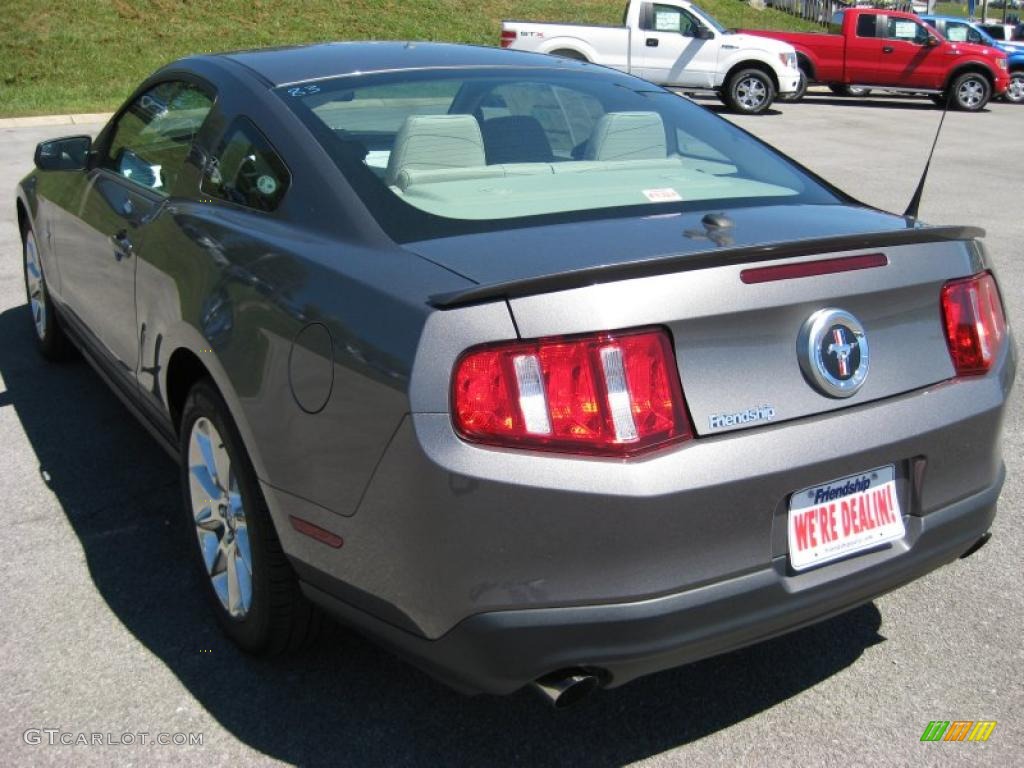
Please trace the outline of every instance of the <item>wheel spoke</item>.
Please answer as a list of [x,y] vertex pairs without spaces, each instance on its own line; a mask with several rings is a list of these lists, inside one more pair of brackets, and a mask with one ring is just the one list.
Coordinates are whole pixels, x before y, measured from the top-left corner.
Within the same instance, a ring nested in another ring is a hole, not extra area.
[[[210,435],[201,429],[197,429],[194,434],[194,440],[199,449],[203,463],[207,472],[215,487],[223,487],[222,479],[218,476],[216,463],[214,457],[214,450]],[[211,495],[215,498],[221,496],[220,491]],[[208,421],[203,426],[209,427]]]
[[199,542],[205,565],[206,565],[207,573],[212,574],[214,566],[216,562],[220,548],[219,538],[216,533],[208,530],[199,530],[198,533]]
[[211,582],[216,593],[225,609],[229,605],[228,576],[226,571],[215,575],[211,578]]
[[201,491],[201,497],[205,504],[210,504],[215,502],[221,498],[221,491],[205,465],[201,464],[190,467],[190,476],[193,483],[193,504],[197,502],[196,490]]
[[225,526],[225,522],[219,510],[212,504],[201,509],[195,516],[195,524],[198,529],[215,532],[222,530]]
[[231,462],[221,436],[214,431],[211,435],[211,447],[215,478],[220,488],[226,493],[232,488]]
[[251,554],[247,526],[243,525],[236,528],[235,534],[236,540],[236,548],[245,565],[247,571],[251,576],[252,570],[252,565]]

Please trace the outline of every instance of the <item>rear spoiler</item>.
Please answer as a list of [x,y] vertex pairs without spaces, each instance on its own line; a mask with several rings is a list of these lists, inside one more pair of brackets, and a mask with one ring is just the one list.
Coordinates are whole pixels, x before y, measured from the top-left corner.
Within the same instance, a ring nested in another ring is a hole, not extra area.
[[927,243],[974,240],[985,237],[984,229],[970,226],[936,226],[806,239],[782,243],[720,248],[713,250],[672,254],[648,259],[603,265],[486,285],[430,296],[429,303],[440,310],[497,300],[503,300],[590,286],[602,283],[753,262],[767,261],[838,252]]

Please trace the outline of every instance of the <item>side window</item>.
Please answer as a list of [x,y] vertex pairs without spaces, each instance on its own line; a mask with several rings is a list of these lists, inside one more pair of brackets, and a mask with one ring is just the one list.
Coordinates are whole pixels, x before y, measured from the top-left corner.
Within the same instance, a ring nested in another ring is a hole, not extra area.
[[218,149],[208,161],[203,176],[201,188],[205,194],[243,206],[263,211],[272,211],[278,206],[289,186],[290,176],[282,160],[259,130],[247,118],[238,118],[228,128]]
[[681,8],[667,5],[655,4],[653,8],[652,25],[653,31],[670,32],[675,32],[687,37],[694,37],[699,23],[691,15]]
[[[967,24],[949,21],[945,24],[945,37],[951,42],[968,42],[971,30]],[[979,41],[980,38],[975,31],[974,34]]]
[[889,18],[887,23],[886,36],[888,38],[912,43],[923,44],[927,41],[929,34],[926,28],[922,25],[910,19],[898,18]]
[[169,194],[185,162],[195,137],[213,105],[213,99],[204,91],[187,82],[162,82],[133,101],[119,119],[114,129],[112,140],[102,165],[135,183],[163,194]]
[[877,36],[877,16],[874,14],[862,14],[858,19],[856,33],[857,37],[866,38],[873,38]]

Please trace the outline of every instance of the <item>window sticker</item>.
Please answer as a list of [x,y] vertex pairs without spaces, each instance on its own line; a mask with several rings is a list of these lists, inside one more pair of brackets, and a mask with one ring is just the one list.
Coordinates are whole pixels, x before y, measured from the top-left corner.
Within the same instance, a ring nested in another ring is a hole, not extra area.
[[677,202],[682,201],[682,198],[674,188],[657,188],[644,190],[643,191],[644,196],[651,202],[657,203],[662,202]]
[[954,42],[967,42],[967,27],[958,25],[955,26],[951,25],[947,27],[947,40]]
[[681,28],[681,14],[677,11],[658,11],[655,15],[655,31],[679,32]]
[[893,36],[900,39],[916,39],[917,25],[912,21],[898,21],[894,21]]

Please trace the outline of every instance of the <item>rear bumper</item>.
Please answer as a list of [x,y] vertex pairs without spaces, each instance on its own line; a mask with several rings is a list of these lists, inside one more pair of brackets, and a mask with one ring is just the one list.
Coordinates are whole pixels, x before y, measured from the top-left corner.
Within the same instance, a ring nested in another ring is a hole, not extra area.
[[305,582],[306,594],[333,614],[381,640],[449,684],[468,692],[509,693],[548,673],[573,666],[601,669],[610,688],[647,674],[700,660],[773,637],[843,612],[909,582],[964,554],[987,532],[993,520],[1005,472],[1001,469],[995,483],[981,491],[923,517],[905,515],[906,536],[891,547],[799,575],[788,570],[786,557],[773,558],[770,567],[707,586],[652,599],[626,603],[486,612],[469,617],[437,640],[428,640],[371,617],[319,588]]

